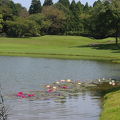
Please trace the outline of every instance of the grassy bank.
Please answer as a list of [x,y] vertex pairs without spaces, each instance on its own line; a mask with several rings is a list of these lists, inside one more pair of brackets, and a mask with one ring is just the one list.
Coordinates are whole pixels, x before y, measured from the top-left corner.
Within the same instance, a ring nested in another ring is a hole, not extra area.
[[100,120],[120,120],[120,90],[115,92],[110,93],[105,96],[105,99],[103,107],[103,112],[102,112]]
[[0,38],[0,55],[11,56],[24,56],[39,57],[50,58],[69,59],[81,59],[100,60],[107,60],[115,62],[120,62],[120,49],[117,48],[114,43],[115,42],[114,38],[109,38],[100,40],[92,39],[86,37],[72,36],[41,36],[43,37],[25,38]]

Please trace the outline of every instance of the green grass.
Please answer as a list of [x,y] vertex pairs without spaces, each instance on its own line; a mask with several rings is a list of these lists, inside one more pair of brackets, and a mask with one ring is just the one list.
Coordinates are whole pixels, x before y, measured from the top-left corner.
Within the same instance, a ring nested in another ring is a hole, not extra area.
[[105,96],[105,102],[104,100],[103,110],[101,115],[100,120],[120,120],[120,90],[115,92],[110,93]]
[[10,56],[24,56],[39,57],[50,58],[69,59],[81,59],[100,60],[107,60],[115,62],[119,62],[120,60],[120,49],[116,48],[116,47],[114,44],[115,41],[114,38],[109,38],[100,40],[92,39],[86,37],[72,36],[41,36],[43,37],[24,38],[7,38],[1,37],[0,40],[0,55]]

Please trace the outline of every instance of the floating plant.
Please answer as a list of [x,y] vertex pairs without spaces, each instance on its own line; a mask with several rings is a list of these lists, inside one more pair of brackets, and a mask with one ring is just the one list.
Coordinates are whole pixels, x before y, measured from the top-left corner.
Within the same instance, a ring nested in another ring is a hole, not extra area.
[[19,92],[17,93],[17,97],[20,98],[32,99],[35,100],[33,99],[46,100],[55,99],[55,101],[59,101],[61,99],[65,99],[67,97],[74,96],[78,96],[80,92],[91,90],[97,90],[110,89],[115,87],[119,87],[120,86],[120,82],[112,79],[111,78],[107,79],[104,78],[100,79],[94,80],[90,82],[88,82],[74,81],[70,79],[57,81],[51,84],[47,85],[45,85],[43,90],[39,91],[32,91],[31,93],[27,93]]

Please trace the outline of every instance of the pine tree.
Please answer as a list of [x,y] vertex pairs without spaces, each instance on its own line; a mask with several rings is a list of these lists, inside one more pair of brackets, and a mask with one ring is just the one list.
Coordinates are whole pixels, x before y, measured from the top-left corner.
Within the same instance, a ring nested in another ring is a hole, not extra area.
[[52,0],[45,0],[43,6],[48,6],[53,5],[53,4]]
[[60,3],[64,6],[68,8],[69,8],[70,4],[69,0],[59,0],[59,4]]
[[74,0],[71,2],[70,9],[73,13],[74,12],[76,11],[76,5],[75,0]]
[[79,12],[77,8],[77,5],[75,1],[76,0],[72,0],[70,7],[70,10],[73,16],[75,16],[77,18],[79,16]]
[[87,1],[84,7],[84,12],[88,12],[89,10],[89,6]]
[[81,29],[81,23],[80,19],[79,15],[80,17],[79,12],[77,8],[77,5],[75,1],[76,0],[72,0],[70,7],[71,14],[70,21],[70,25],[69,29],[74,32],[78,32],[78,34]]
[[78,12],[78,14],[82,13],[83,11],[84,5],[79,1],[78,0],[76,7],[76,8]]
[[99,1],[95,1],[93,4],[93,8],[94,7],[98,5],[102,4],[101,0],[97,0]]
[[9,1],[9,4],[8,4],[12,11],[13,15],[17,15],[17,10],[14,2],[13,1]]
[[3,26],[3,16],[4,15],[0,14],[0,34],[2,32]]
[[32,0],[31,7],[30,5],[29,12],[31,14],[40,13],[41,11],[41,4],[40,0]]

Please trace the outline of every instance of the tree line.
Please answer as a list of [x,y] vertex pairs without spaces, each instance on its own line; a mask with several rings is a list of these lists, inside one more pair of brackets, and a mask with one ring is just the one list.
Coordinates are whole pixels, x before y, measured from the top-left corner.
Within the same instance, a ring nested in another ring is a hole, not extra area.
[[0,0],[0,31],[1,35],[6,35],[12,37],[24,37],[35,36],[39,36],[47,34],[54,35],[79,35],[88,36],[96,38],[103,38],[111,36],[115,36],[117,41],[118,36],[120,36],[120,0],[102,0],[104,1],[99,0],[94,2],[93,6],[89,6],[87,2],[85,5],[80,2],[75,2],[75,0],[73,0],[70,4],[70,0],[59,0],[56,4],[55,2],[54,4],[52,0],[45,0],[42,6],[40,0],[32,0],[29,10],[27,12],[27,9],[20,4],[18,2],[17,4],[10,0]]

